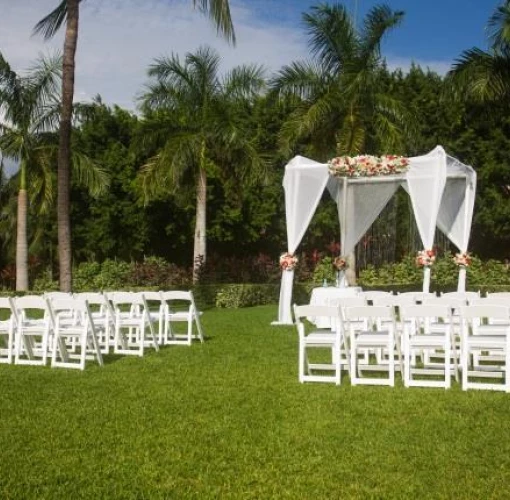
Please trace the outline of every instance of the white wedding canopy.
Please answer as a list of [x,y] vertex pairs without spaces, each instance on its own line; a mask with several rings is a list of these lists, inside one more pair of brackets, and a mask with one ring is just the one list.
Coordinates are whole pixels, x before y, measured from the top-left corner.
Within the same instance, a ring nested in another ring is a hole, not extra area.
[[[476,186],[476,173],[472,167],[465,165],[447,154],[440,145],[433,150],[424,156],[411,157],[407,173],[388,176],[366,177],[334,177],[329,174],[328,166],[297,155],[286,165],[283,183],[285,195],[288,252],[294,254],[304,236],[326,187],[337,204],[340,228],[342,254],[348,256],[401,185],[409,194],[415,218],[424,249],[432,249],[436,225],[462,253],[467,251],[471,227]],[[291,307],[294,271],[284,270],[282,274],[280,294],[278,324],[292,324]],[[427,266],[424,270],[423,290],[428,292],[430,283],[430,270]],[[458,290],[465,290],[465,269],[460,269]]]

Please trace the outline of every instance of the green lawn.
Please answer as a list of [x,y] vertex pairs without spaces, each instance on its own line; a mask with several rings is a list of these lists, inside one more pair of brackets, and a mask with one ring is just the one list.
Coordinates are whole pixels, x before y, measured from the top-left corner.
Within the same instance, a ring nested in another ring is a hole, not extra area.
[[85,372],[60,369],[0,365],[1,396],[0,403],[0,498],[57,498],[61,499],[142,498],[236,498],[282,498],[297,499],[346,498],[509,498],[510,492],[510,395],[493,392],[462,392],[457,383],[449,392],[439,389],[403,388],[399,377],[397,387],[351,387],[347,378],[340,387],[327,384],[300,385],[297,380],[297,334],[293,327],[269,326],[278,314],[274,305],[249,309],[206,311],[202,318],[208,339],[203,345],[165,347],[159,353],[149,352],[144,358],[107,356],[104,369],[90,363]]

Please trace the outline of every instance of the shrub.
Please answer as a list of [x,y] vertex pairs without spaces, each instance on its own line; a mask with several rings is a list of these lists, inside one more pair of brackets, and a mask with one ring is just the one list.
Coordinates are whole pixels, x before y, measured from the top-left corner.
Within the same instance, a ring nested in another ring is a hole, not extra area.
[[274,303],[278,301],[278,287],[265,285],[250,284],[248,285],[230,285],[223,288],[217,293],[216,300],[216,307],[223,308],[234,308],[247,307]]
[[136,286],[152,286],[164,288],[185,286],[189,287],[191,284],[192,273],[191,269],[182,268],[159,257],[147,257],[141,262],[133,262],[130,266],[130,272],[128,280]]
[[[414,256],[408,255],[400,263],[385,264],[377,268],[370,266],[360,272],[358,281],[361,286],[368,287],[399,285],[421,285],[423,278],[423,269],[416,266]],[[510,271],[504,263],[493,260],[482,262],[478,257],[473,257],[471,264],[467,269],[467,282],[469,286],[479,288],[510,285]],[[431,269],[431,285],[438,289],[446,290],[456,288],[459,270],[453,261],[451,253],[438,258]]]

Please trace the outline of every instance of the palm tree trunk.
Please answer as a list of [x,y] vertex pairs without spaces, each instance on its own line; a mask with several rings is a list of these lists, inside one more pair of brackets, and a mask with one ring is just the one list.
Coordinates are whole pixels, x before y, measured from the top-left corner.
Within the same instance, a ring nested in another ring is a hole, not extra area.
[[207,184],[206,168],[201,168],[199,169],[196,193],[196,218],[195,225],[194,248],[193,275],[193,282],[196,283],[199,278],[200,268],[205,264],[206,258],[206,206]]
[[78,35],[79,7],[79,0],[67,0],[67,20],[64,44],[62,81],[62,105],[60,123],[60,135],[58,161],[58,197],[57,201],[59,262],[60,278],[60,287],[62,291],[70,292],[72,283],[71,252],[70,194],[71,181],[70,177],[71,141],[71,122],[73,107],[75,64],[75,57]]
[[16,291],[28,291],[28,254],[27,231],[27,211],[28,207],[27,198],[27,192],[23,185],[20,189],[18,194],[17,217],[17,228],[16,251]]

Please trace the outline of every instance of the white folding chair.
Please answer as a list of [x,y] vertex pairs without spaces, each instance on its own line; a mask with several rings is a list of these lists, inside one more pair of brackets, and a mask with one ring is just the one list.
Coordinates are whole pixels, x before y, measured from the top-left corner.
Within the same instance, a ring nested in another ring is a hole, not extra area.
[[[348,359],[343,363],[340,354],[342,348],[347,352],[347,346],[344,340],[340,308],[331,306],[294,305],[295,322],[297,327],[299,342],[298,369],[299,382],[333,382],[339,386],[341,382],[341,371],[342,363],[348,370]],[[309,360],[308,351],[312,349],[327,349],[331,351],[330,361],[325,363],[323,359]],[[305,319],[309,317],[327,317],[332,328],[318,329]],[[332,372],[332,374],[325,374],[324,372]]]
[[96,333],[102,354],[108,354],[110,351],[110,347],[114,346],[115,334],[115,314],[112,305],[108,300],[105,294],[98,292],[82,292],[73,294],[75,298],[85,301],[87,301],[94,325],[95,325]]
[[114,352],[120,354],[126,354],[143,356],[145,347],[152,347],[159,352],[159,348],[153,324],[147,303],[143,294],[139,293],[125,292],[114,292],[108,294],[107,297],[113,305],[115,316],[115,331]]
[[[53,326],[52,358],[51,367],[58,367],[73,368],[83,370],[87,359],[94,359],[103,367],[103,361],[95,327],[87,301],[77,298],[54,298],[48,303]],[[77,358],[78,362],[70,361]]]
[[149,309],[149,313],[151,317],[152,323],[157,326],[157,337],[159,346],[164,344],[165,311],[165,305],[161,295],[161,292],[157,291],[144,291],[143,294],[147,302]]
[[[510,334],[510,308],[505,306],[490,305],[469,305],[461,308],[461,317],[463,321],[463,326],[461,336],[462,343],[461,356],[462,384],[463,390],[474,389],[502,390],[510,393],[510,348],[509,344]],[[491,353],[491,364],[478,361],[483,353]],[[502,379],[502,383],[495,383],[494,379]]]
[[15,336],[15,364],[38,365],[45,365],[48,357],[52,333],[51,322],[47,299],[40,296],[31,295],[27,296],[14,298],[14,306],[16,310],[17,318],[17,326]]
[[[194,338],[203,342],[204,338],[200,318],[201,313],[197,310],[192,291],[161,291],[161,297],[164,308],[164,331],[163,344],[180,344],[191,345]],[[181,333],[176,325],[179,323],[187,323],[186,333]]]
[[[455,342],[451,308],[445,304],[423,305],[415,305],[403,306],[400,312],[400,319],[402,324],[404,355],[404,385],[408,387],[413,386],[450,388],[452,373],[457,379],[457,357],[452,352]],[[422,356],[424,366],[416,366],[415,361],[419,352]],[[444,380],[436,380],[442,376]]]
[[12,299],[9,297],[0,297],[0,315],[6,319],[0,320],[0,335],[4,340],[4,346],[0,348],[0,363],[12,363],[14,355],[14,345],[15,329],[17,325],[17,314]]
[[[459,365],[460,361],[460,327],[461,323],[460,314],[460,307],[467,305],[469,299],[462,294],[457,295],[452,293],[451,295],[445,295],[433,297],[428,297],[423,300],[423,305],[433,305],[446,306],[450,308],[451,314],[450,318],[443,318],[428,321],[428,330],[431,332],[443,332],[444,330],[446,321],[451,321],[452,327],[452,334],[454,341],[452,345],[451,354],[452,358],[455,357],[453,361]],[[424,355],[423,363],[432,366],[443,366],[442,362],[438,363],[434,362],[445,355],[440,351],[434,352],[430,350],[425,350]],[[456,379],[459,378],[457,374]]]
[[[389,354],[387,364],[365,362],[365,350],[373,351],[384,350],[389,353],[397,352],[397,362],[401,367],[401,356],[396,325],[394,308],[390,306],[359,306],[355,307],[346,307],[343,312],[345,326],[349,332],[350,341],[351,381],[352,385],[365,384],[395,386],[395,356]],[[364,371],[388,372],[388,378],[363,376]],[[365,318],[368,329],[362,326],[359,318]],[[383,330],[377,327],[384,323]],[[361,353],[363,357],[359,358]]]

